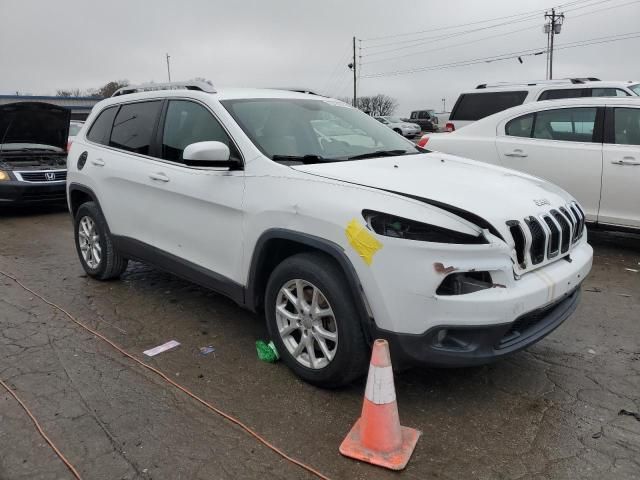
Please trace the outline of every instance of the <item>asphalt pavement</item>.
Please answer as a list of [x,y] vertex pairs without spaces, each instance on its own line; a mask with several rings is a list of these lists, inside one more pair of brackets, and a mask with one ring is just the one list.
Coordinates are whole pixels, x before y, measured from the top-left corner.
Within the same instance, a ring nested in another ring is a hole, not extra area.
[[[395,376],[401,423],[424,431],[407,469],[398,475],[339,456],[338,446],[360,413],[364,382],[336,391],[321,390],[301,382],[282,364],[264,364],[257,359],[254,341],[266,338],[264,320],[216,294],[142,264],[132,264],[120,281],[100,283],[85,276],[76,256],[68,212],[57,210],[0,212],[0,270],[10,274],[221,409],[241,419],[278,447],[335,479],[640,479],[640,421],[619,411],[640,412],[640,236],[589,232],[595,250],[594,269],[584,284],[582,300],[577,313],[542,342],[503,361],[484,367],[451,370],[415,369]],[[86,479],[300,479],[315,478],[268,450],[236,426],[209,411],[150,372],[146,371],[10,280],[0,276],[0,378],[9,384],[29,407],[55,443]],[[72,478],[13,398],[0,388],[0,480]],[[141,352],[173,339],[182,345],[148,360]],[[216,351],[203,356],[198,349],[211,345]]]

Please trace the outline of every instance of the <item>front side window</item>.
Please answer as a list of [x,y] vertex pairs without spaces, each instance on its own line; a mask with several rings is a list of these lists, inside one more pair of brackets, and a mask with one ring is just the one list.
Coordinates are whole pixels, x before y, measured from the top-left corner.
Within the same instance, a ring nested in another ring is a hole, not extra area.
[[109,143],[109,139],[114,118],[118,110],[118,106],[107,108],[101,112],[93,123],[87,135],[87,139],[96,143],[106,145]]
[[231,153],[231,158],[239,158],[236,148],[227,134],[220,124],[205,107],[195,102],[183,100],[171,100],[168,105],[162,140],[162,158],[168,160],[176,162],[183,162],[183,150],[190,144],[205,141],[218,141],[227,145]]
[[634,84],[636,85],[631,85],[629,86],[630,90],[632,90],[636,95],[640,96],[640,84]]
[[615,144],[630,145],[640,145],[640,109],[632,108],[615,108],[614,113],[614,140]]
[[510,136],[523,137],[531,137],[534,117],[535,114],[531,113],[514,119],[510,121],[506,124],[505,131],[506,135]]
[[419,118],[418,117],[418,112],[411,112],[411,114],[410,118],[413,119]]
[[594,97],[616,97],[616,96],[620,97],[629,96],[629,94],[623,90],[618,88],[592,88],[591,91],[591,96]]
[[475,121],[523,103],[527,96],[527,91],[502,91],[500,92],[472,93],[462,94],[456,103],[450,116],[450,120],[471,121]]
[[352,160],[378,156],[415,154],[423,151],[368,115],[341,102],[328,99],[306,99],[269,98],[265,99],[248,99],[226,100],[221,102],[250,139],[264,154],[275,161],[313,163]]
[[161,101],[149,101],[122,105],[114,121],[109,146],[139,154],[149,155],[152,142],[152,136],[161,106]]
[[541,111],[536,113],[533,131],[533,137],[541,139],[582,142],[592,142],[593,138],[597,108],[590,108],[583,107],[579,108],[570,108]]

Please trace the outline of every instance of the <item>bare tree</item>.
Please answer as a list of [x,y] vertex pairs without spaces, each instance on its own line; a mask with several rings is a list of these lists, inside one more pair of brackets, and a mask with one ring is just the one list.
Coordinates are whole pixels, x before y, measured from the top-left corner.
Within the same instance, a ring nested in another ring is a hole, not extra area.
[[[389,96],[382,94],[378,94],[373,96],[363,96],[357,98],[357,108],[372,116],[384,116],[393,114],[398,105],[397,100]],[[352,98],[343,98],[339,99],[347,103],[352,104]]]
[[117,80],[115,81],[111,81],[102,86],[97,89],[97,95],[104,98],[110,97],[115,91],[121,88],[129,85],[128,80]]
[[66,89],[60,89],[56,90],[56,96],[63,97],[78,97],[83,95],[83,93],[80,88],[76,88],[72,89],[64,90]]

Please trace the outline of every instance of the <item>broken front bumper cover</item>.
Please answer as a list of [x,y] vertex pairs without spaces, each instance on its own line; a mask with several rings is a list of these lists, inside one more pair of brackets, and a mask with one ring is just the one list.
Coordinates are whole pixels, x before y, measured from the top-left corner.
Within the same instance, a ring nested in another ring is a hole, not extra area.
[[381,330],[376,331],[376,338],[383,338],[389,341],[394,365],[420,365],[442,367],[462,367],[486,364],[523,349],[539,341],[559,326],[576,310],[580,296],[580,286],[552,303],[543,307],[520,316],[513,322],[494,325],[476,325],[472,326],[444,325],[433,327],[426,332],[418,335],[397,333]]

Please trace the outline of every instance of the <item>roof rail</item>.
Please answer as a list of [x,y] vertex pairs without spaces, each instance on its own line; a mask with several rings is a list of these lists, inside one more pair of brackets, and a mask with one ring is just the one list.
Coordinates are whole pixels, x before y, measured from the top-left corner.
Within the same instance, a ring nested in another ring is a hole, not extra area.
[[202,91],[208,93],[216,93],[215,89],[210,81],[192,80],[193,81],[161,83],[149,83],[137,85],[132,85],[120,88],[113,93],[112,96],[113,97],[140,92],[164,90],[193,90]]
[[492,84],[480,84],[476,86],[476,89],[482,89],[494,87],[521,86],[551,85],[558,85],[570,83],[571,84],[580,84],[591,81],[601,81],[597,78],[593,77],[587,77],[583,78],[570,78],[550,80],[537,80],[529,82],[500,82]]
[[325,96],[318,93],[308,89],[296,87],[271,87],[271,89],[289,91],[319,96]]

